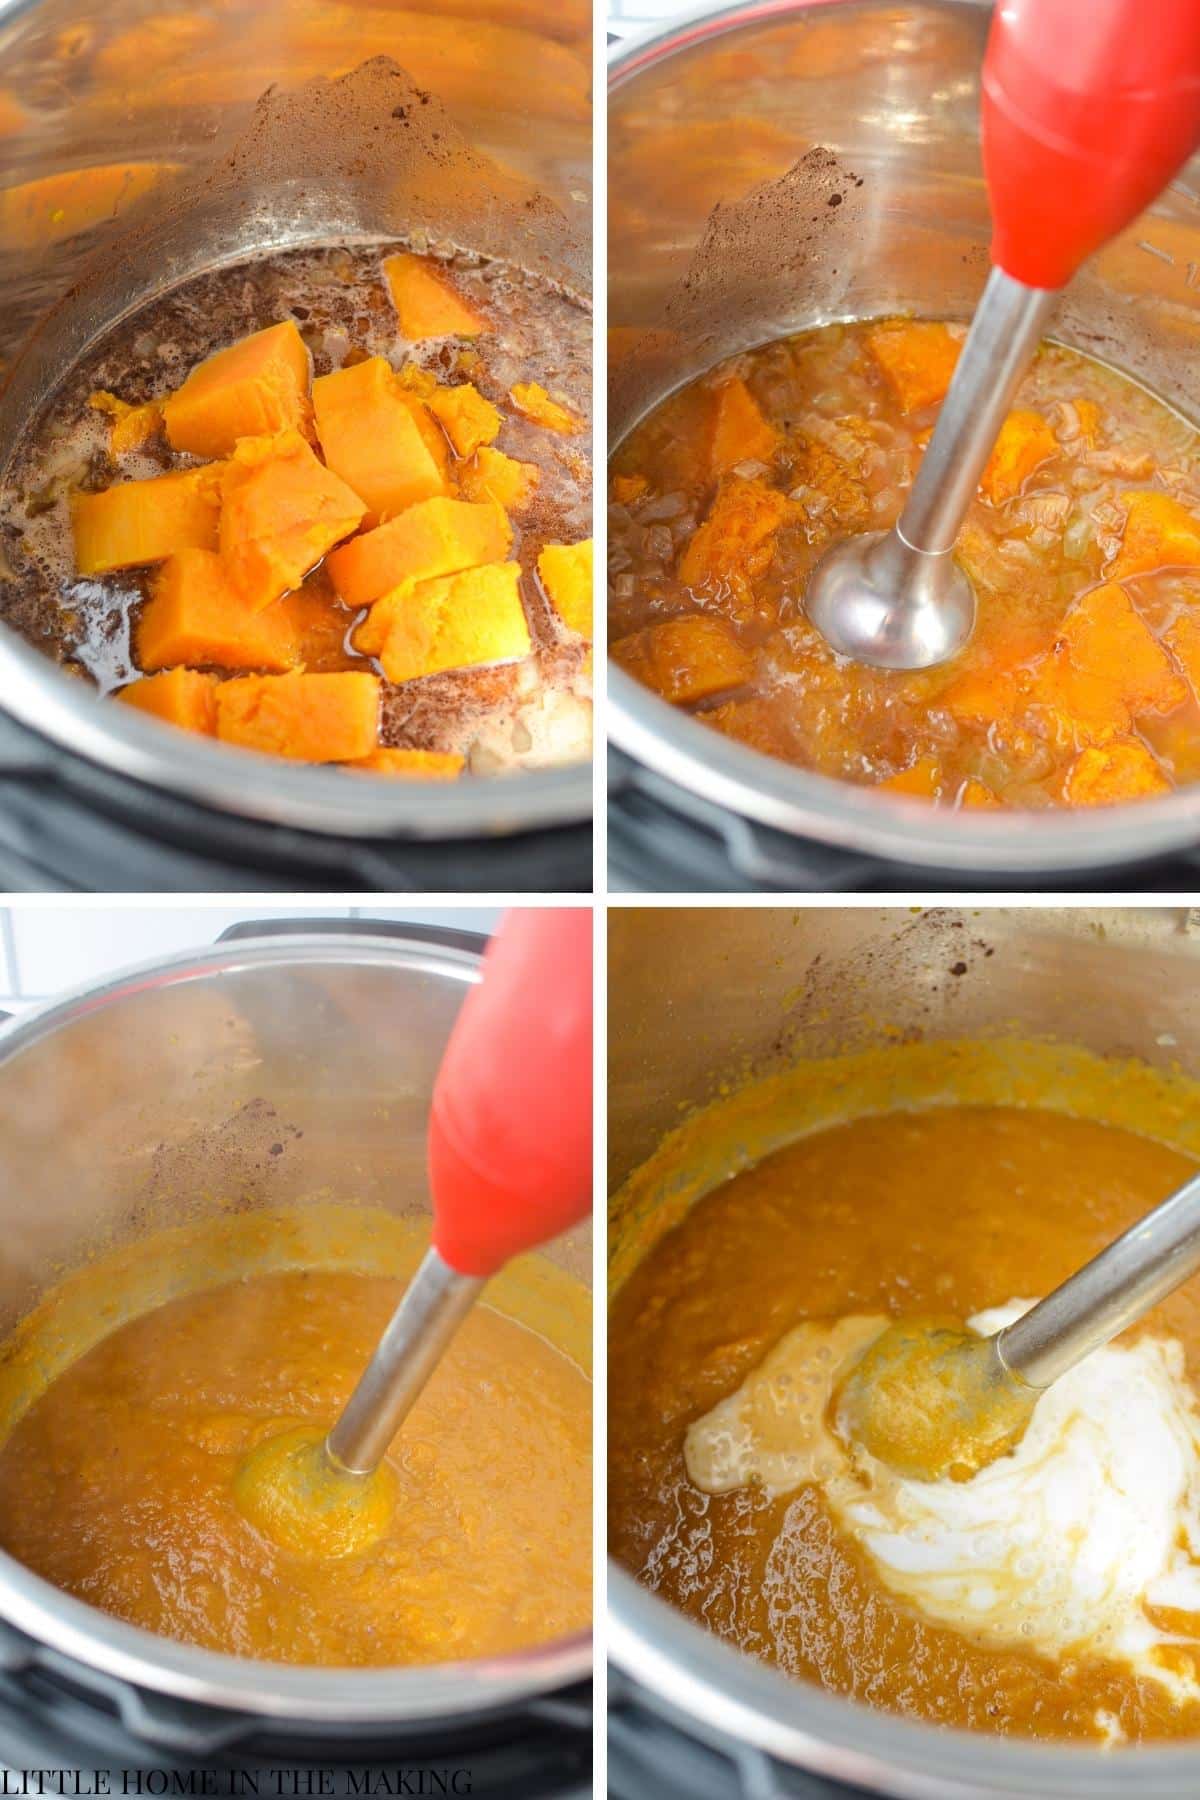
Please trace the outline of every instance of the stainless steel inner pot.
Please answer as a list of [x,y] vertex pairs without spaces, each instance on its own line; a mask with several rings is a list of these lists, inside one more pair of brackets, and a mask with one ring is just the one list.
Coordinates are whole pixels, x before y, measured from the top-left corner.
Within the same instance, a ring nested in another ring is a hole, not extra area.
[[[0,472],[27,417],[73,361],[137,305],[198,274],[256,254],[334,239],[361,242],[421,230],[538,268],[585,296],[590,290],[591,117],[590,5],[579,0],[417,0],[412,9],[332,0],[239,0],[166,13],[156,0],[114,0],[100,8],[74,0],[0,0]],[[343,837],[465,838],[585,821],[592,802],[587,764],[454,785],[343,780],[336,772],[245,755],[104,703],[11,631],[0,626],[0,705],[58,747],[110,771],[239,817]],[[261,96],[344,74],[377,57],[397,62],[434,106],[418,100],[427,153],[407,167],[364,169],[363,155],[391,128],[390,107],[329,154],[329,130],[306,146],[303,134],[268,170],[248,129]],[[154,212],[241,143],[237,179],[154,234]],[[504,204],[495,204],[483,178],[472,207],[461,184],[445,178],[449,148],[483,152]],[[539,227],[516,234],[501,227],[524,213]],[[530,191],[543,197],[538,211],[524,208]]]
[[[647,1158],[688,1107],[717,1098],[725,1084],[741,1085],[749,1067],[767,1073],[795,1059],[916,1037],[1051,1036],[1066,1044],[1200,1075],[1200,920],[1184,908],[907,910],[905,908],[620,909],[611,914],[609,941],[609,1143],[613,1189]],[[719,1742],[721,1733],[804,1770],[886,1794],[932,1799],[1023,1796],[1122,1800],[1134,1790],[1155,1800],[1180,1800],[1200,1787],[1200,1748],[1141,1748],[1113,1753],[1047,1747],[912,1724],[792,1680],[735,1651],[636,1583],[624,1569],[609,1563],[609,1654],[649,1706],[693,1734]]]
[[[613,344],[609,417],[614,445],[663,394],[727,355],[802,328],[897,311],[967,318],[986,278],[989,220],[978,155],[978,77],[989,14],[986,0],[748,0],[707,15],[695,11],[613,51],[609,95],[609,319]],[[708,729],[610,666],[609,731],[617,747],[679,789],[770,827],[835,846],[947,871],[1050,874],[1132,862],[1195,844],[1200,834],[1200,788],[1142,805],[1096,812],[950,814],[787,766]],[[1054,336],[1103,358],[1155,389],[1194,422],[1200,422],[1195,303],[1200,261],[1200,162],[1196,159],[1151,210],[1077,278],[1054,323]]]
[[[471,934],[316,926],[302,935],[256,936],[145,965],[23,1017],[0,1033],[0,1185],[5,1231],[0,1263],[0,1334],[6,1333],[44,1290],[97,1246],[108,1248],[234,1206],[279,1209],[305,1199],[375,1206],[406,1217],[428,1213],[423,1139],[434,1074],[465,991],[476,978],[484,940]],[[176,1643],[119,1621],[62,1592],[0,1552],[0,1621],[31,1649],[36,1663],[61,1676],[79,1663],[139,1690],[134,1725],[153,1739],[154,1695],[300,1726],[361,1724],[397,1728],[422,1720],[478,1719],[590,1675],[590,1633],[581,1633],[509,1656],[428,1667],[365,1671],[288,1667],[226,1656]],[[546,1253],[590,1287],[590,1233],[584,1228],[559,1241]]]

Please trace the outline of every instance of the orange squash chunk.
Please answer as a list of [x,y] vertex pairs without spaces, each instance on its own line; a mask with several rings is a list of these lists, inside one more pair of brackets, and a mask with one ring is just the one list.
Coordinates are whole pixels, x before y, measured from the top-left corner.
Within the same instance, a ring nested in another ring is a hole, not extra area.
[[464,458],[472,456],[482,446],[491,444],[499,433],[502,421],[498,409],[468,382],[457,386],[437,388],[428,400],[429,409],[440,422],[459,456]]
[[366,672],[242,676],[219,684],[217,692],[217,735],[226,742],[268,754],[308,762],[349,762],[367,757],[378,747],[379,678]]
[[1103,746],[1088,746],[1076,757],[1068,772],[1065,785],[1065,799],[1074,806],[1099,806],[1137,800],[1169,792],[1172,784],[1150,751],[1136,738],[1118,738]]
[[214,735],[216,730],[216,691],[219,684],[216,676],[184,667],[176,667],[161,673],[135,680],[118,691],[116,697],[119,701],[176,726],[206,735]]
[[729,475],[723,479],[708,515],[685,548],[677,570],[682,583],[695,590],[704,592],[736,618],[752,609],[751,584],[765,573],[774,555],[775,535],[790,509],[786,495],[758,480]]
[[520,411],[536,423],[563,435],[582,433],[585,427],[584,421],[564,405],[551,399],[545,388],[537,383],[518,383],[511,389],[511,397]]
[[110,416],[109,450],[115,457],[141,447],[161,430],[163,423],[161,402],[153,401],[135,405],[125,402],[106,390],[97,390],[88,396],[88,406]]
[[232,670],[259,669],[283,672],[302,661],[298,637],[286,601],[257,612],[250,611],[228,577],[220,556],[206,550],[184,550],[167,559],[155,579],[152,596],[143,610],[134,635],[139,666],[149,671],[169,668],[177,664],[214,666]]
[[481,446],[460,472],[460,484],[464,497],[476,501],[493,500],[508,513],[518,512],[528,506],[540,481],[540,471],[537,465],[519,461],[489,446]]
[[1200,619],[1191,613],[1182,613],[1165,633],[1165,641],[1184,673],[1195,697],[1200,700]]
[[538,556],[538,569],[544,589],[560,619],[567,629],[589,640],[593,637],[593,545],[591,539],[571,545],[546,545]]
[[326,464],[368,507],[362,522],[369,527],[419,501],[448,492],[449,484],[445,466],[421,426],[422,403],[403,391],[387,361],[378,356],[319,378],[313,383],[312,400],[316,430]]
[[646,476],[639,474],[618,475],[613,478],[611,489],[612,500],[618,504],[629,505],[641,498],[649,491],[650,483]]
[[403,336],[411,341],[448,336],[472,337],[491,329],[487,321],[463,300],[446,276],[430,261],[409,253],[399,253],[386,258],[383,268]]
[[168,440],[174,449],[209,458],[228,456],[239,438],[269,436],[303,425],[308,418],[310,369],[308,353],[294,322],[288,320],[252,334],[195,366],[179,389],[165,400],[162,407]]
[[73,495],[71,505],[76,571],[80,576],[92,576],[160,561],[178,550],[190,548],[215,549],[218,539],[220,469],[205,468],[172,473],[143,481],[124,482],[98,493]]
[[974,778],[968,778],[957,795],[957,805],[961,810],[988,810],[1003,809],[1003,803],[987,785]]
[[1036,468],[1058,452],[1058,441],[1043,415],[1031,410],[1018,410],[1008,414],[979,483],[983,493],[994,506],[1018,494],[1025,481]]
[[1169,658],[1118,584],[1109,582],[1089,592],[1073,606],[1064,621],[1053,653],[1044,660],[1035,677],[1034,697],[1049,708],[1065,737],[1077,743],[1096,745],[1127,732],[1132,718],[1144,713],[1170,713],[1187,698],[1186,684],[1174,669]]
[[792,748],[787,731],[771,707],[759,697],[745,700],[726,702],[717,707],[705,710],[704,723],[752,749],[768,755],[786,757]]
[[690,704],[748,682],[754,673],[753,659],[721,621],[700,614],[657,622],[615,643],[611,656],[632,676],[674,704]]
[[960,341],[941,323],[905,320],[896,320],[875,326],[866,333],[867,344],[904,413],[919,411],[941,402],[949,387],[961,349]]
[[419,749],[379,748],[367,757],[343,765],[352,771],[419,780],[449,781],[458,779],[465,768],[465,758],[460,754]]
[[942,771],[939,761],[931,754],[924,754],[896,774],[874,784],[880,789],[904,795],[932,800],[939,796],[942,782]]
[[1159,490],[1135,490],[1123,494],[1122,498],[1128,509],[1122,544],[1110,572],[1112,579],[1118,579],[1164,567],[1200,565],[1200,522],[1174,498]]
[[293,429],[274,438],[242,439],[222,477],[219,546],[233,585],[250,608],[257,609],[271,604],[287,591],[298,587],[308,573],[333,546],[356,530],[367,510],[359,496],[317,458],[306,439]]
[[736,377],[721,383],[715,390],[711,431],[710,476],[716,481],[737,463],[749,460],[770,462],[780,441],[780,433],[765,418],[745,382]]
[[492,664],[524,658],[531,652],[531,638],[520,598],[520,564],[510,563],[475,567],[444,577],[402,588],[378,601],[355,637],[356,648],[377,656],[388,679],[397,684],[452,669]]
[[502,508],[492,502],[470,502],[437,496],[419,504],[334,551],[328,558],[327,569],[341,598],[353,608],[371,604],[394,588],[455,573],[470,567],[503,561],[512,545],[512,529]]

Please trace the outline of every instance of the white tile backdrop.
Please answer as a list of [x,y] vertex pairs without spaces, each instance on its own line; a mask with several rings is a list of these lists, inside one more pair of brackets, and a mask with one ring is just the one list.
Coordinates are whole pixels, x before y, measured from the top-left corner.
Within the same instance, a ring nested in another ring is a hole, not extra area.
[[229,924],[267,917],[374,917],[489,931],[499,916],[498,908],[392,908],[325,906],[318,901],[306,906],[261,905],[253,908],[133,906],[118,907],[19,905],[0,907],[0,1011],[17,1012],[64,989],[96,979],[123,966],[166,954],[209,945]]

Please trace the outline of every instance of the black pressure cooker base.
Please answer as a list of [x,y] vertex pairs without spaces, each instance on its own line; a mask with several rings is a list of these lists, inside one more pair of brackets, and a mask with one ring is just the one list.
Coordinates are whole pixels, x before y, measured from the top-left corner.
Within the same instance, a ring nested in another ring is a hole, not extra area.
[[230,1724],[231,1716],[142,1695],[120,1683],[99,1685],[83,1670],[78,1680],[42,1669],[0,1674],[0,1777],[5,1795],[130,1796],[235,1796],[260,1800],[377,1800],[381,1796],[469,1795],[487,1800],[586,1800],[592,1791],[591,1688],[587,1683],[548,1698],[527,1702],[485,1722],[410,1725],[402,1732],[376,1733],[365,1727],[318,1733],[248,1720]]
[[0,891],[75,892],[584,892],[592,886],[591,824],[462,841],[356,840],[321,836],[225,815],[123,778],[63,752],[0,714]]
[[1177,892],[1195,888],[1200,870],[1200,848],[1151,861],[1034,879],[1028,872],[941,871],[923,866],[904,864],[791,836],[745,818],[687,792],[613,751],[609,758],[608,852],[610,892],[777,893],[877,893],[1044,891],[1067,892]]
[[608,1790],[612,1800],[746,1800],[878,1800],[878,1796],[784,1764],[743,1743],[707,1729],[702,1737],[684,1721],[648,1705],[634,1685],[609,1667]]

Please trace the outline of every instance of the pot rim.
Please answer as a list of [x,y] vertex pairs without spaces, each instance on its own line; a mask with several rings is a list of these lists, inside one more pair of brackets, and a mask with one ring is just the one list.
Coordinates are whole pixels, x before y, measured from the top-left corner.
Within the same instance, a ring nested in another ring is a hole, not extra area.
[[434,841],[470,837],[494,837],[582,822],[589,816],[592,798],[592,760],[555,768],[517,771],[455,783],[405,782],[350,777],[334,768],[294,764],[178,731],[96,695],[26,643],[8,626],[0,623],[0,686],[4,713],[70,757],[214,811],[280,827],[357,840],[392,838]]
[[[1165,856],[1200,843],[1200,787],[1133,804],[1077,811],[946,814],[916,799],[887,795],[789,765],[709,729],[641,685],[609,660],[607,670],[608,733],[613,744],[636,762],[700,799],[793,837],[813,839],[846,850],[963,875],[1072,875]],[[827,7],[856,7],[859,0],[734,0],[712,12],[695,6],[666,25],[654,25],[611,46],[608,56],[609,97],[640,75],[699,42],[743,27]],[[925,0],[946,11],[978,10],[990,0]]]
[[1133,1781],[1148,1800],[1180,1800],[1195,1793],[1200,1765],[1200,1744],[1187,1750],[1148,1744],[1108,1753],[1069,1745],[1046,1745],[921,1724],[865,1706],[786,1675],[733,1648],[640,1585],[627,1570],[609,1560],[608,1640],[611,1662],[649,1696],[651,1704],[712,1743],[732,1737],[773,1758],[833,1779],[906,1800],[1057,1800],[1127,1800]]
[[[499,1710],[590,1677],[593,1639],[587,1630],[511,1655],[436,1664],[361,1670],[351,1667],[311,1668],[236,1657],[176,1642],[115,1618],[61,1591],[0,1549],[0,1620],[33,1639],[33,1659],[71,1658],[104,1677],[180,1701],[273,1720],[386,1725]],[[403,927],[380,921],[380,935],[342,933],[333,925],[294,935],[246,937],[129,965],[97,984],[80,984],[0,1027],[0,1066],[76,1019],[144,991],[255,968],[326,963],[334,951],[340,965],[417,970],[467,984],[478,980],[484,935],[478,952],[403,934]]]

